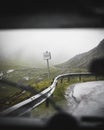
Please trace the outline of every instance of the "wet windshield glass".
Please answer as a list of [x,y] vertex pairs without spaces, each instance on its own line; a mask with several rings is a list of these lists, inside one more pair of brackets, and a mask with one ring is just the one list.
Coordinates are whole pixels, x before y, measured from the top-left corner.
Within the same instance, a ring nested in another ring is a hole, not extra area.
[[77,119],[81,118],[84,116],[92,116],[103,117],[103,113],[102,109],[104,105],[103,99],[104,91],[104,72],[103,68],[104,62],[104,15],[103,2],[99,2],[99,3],[87,0],[84,4],[83,0],[79,0],[76,5],[74,2],[70,2],[70,5],[60,3],[60,5],[52,3],[47,7],[46,5],[42,6],[39,2],[34,6],[30,3],[25,2],[25,6],[17,2],[17,7],[10,5],[10,9],[3,2],[0,12],[0,117],[18,117],[22,118],[25,117],[34,118],[35,122],[42,123],[48,120],[57,113],[64,112],[73,116]]
[[[5,108],[14,105],[19,102],[29,98],[49,87],[53,83],[53,79],[59,75],[69,73],[85,73],[89,72],[88,67],[94,56],[96,58],[104,56],[101,50],[103,47],[103,38],[104,30],[102,29],[86,29],[82,28],[84,29],[39,29],[41,30],[36,29],[32,29],[12,30],[1,30],[0,33],[1,45],[2,49],[0,53],[1,59],[0,59],[2,64],[1,65],[0,69],[1,73],[1,79],[3,79],[8,80],[7,84],[1,84],[2,87],[1,92],[1,102],[4,101],[1,107]],[[54,95],[53,93],[53,98],[58,102],[56,103],[63,101],[65,97],[65,89],[69,87],[70,84],[78,82],[79,74],[77,77],[73,79],[71,78],[69,82],[67,79],[68,77],[63,78],[63,80],[61,84],[59,79],[58,85],[55,89]],[[48,50],[51,54],[51,58],[46,55],[44,60],[44,53]],[[89,80],[96,80],[95,76],[88,79]],[[81,82],[86,80],[83,76],[83,78]]]

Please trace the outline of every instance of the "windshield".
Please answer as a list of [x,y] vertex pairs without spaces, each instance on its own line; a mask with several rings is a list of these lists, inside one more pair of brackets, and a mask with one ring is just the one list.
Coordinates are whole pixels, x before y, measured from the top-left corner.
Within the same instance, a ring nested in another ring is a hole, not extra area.
[[[103,114],[102,110],[104,106],[103,98],[104,92],[104,72],[103,68],[104,62],[104,15],[103,2],[96,2],[87,0],[85,3],[81,0],[79,0],[76,5],[74,2],[70,2],[70,4],[55,3],[48,3],[47,2],[48,6],[37,3],[33,4],[25,2],[25,6],[17,2],[17,6],[11,6],[7,7],[3,2],[0,12],[0,70],[0,114],[1,118],[7,119],[8,117],[18,120],[18,118],[26,120],[25,116],[29,119],[34,119],[35,125],[40,124],[42,125],[51,119],[55,115],[58,113],[66,113],[72,116],[77,120],[82,120],[82,117],[91,117],[103,118]],[[19,125],[20,125],[20,122],[13,121]],[[5,124],[5,120],[1,123]],[[94,124],[95,127],[98,124]],[[86,122],[84,125],[86,126]]]

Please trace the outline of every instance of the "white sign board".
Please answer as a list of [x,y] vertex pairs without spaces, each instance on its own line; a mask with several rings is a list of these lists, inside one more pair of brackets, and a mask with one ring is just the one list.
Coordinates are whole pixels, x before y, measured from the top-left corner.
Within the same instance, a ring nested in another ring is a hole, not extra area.
[[44,60],[52,59],[51,58],[51,53],[47,51],[44,53],[43,54]]

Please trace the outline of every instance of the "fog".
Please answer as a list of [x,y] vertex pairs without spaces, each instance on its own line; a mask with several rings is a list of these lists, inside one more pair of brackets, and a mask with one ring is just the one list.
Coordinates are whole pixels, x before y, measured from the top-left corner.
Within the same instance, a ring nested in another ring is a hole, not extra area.
[[99,44],[99,43],[104,37],[104,29],[99,29],[101,28],[95,29],[73,29],[69,28],[71,29],[22,29],[4,30],[0,30],[0,58],[5,60],[18,61],[30,62],[32,64],[36,66],[43,65],[45,65],[45,61],[43,58],[43,54],[45,51],[49,51],[51,53],[51,57],[50,64],[53,65],[62,63],[68,60],[74,56],[81,53],[86,52],[95,47]]

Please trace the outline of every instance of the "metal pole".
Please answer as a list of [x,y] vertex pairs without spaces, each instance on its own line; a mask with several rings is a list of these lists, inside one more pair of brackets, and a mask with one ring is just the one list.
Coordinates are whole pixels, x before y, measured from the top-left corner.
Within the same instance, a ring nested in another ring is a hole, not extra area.
[[47,65],[48,75],[48,79],[50,79],[50,74],[49,63],[49,59],[51,59],[51,53],[47,51],[44,53],[43,54],[44,60],[47,60]]
[[47,58],[47,63],[48,75],[48,79],[50,79],[50,73],[49,64],[49,60]]

